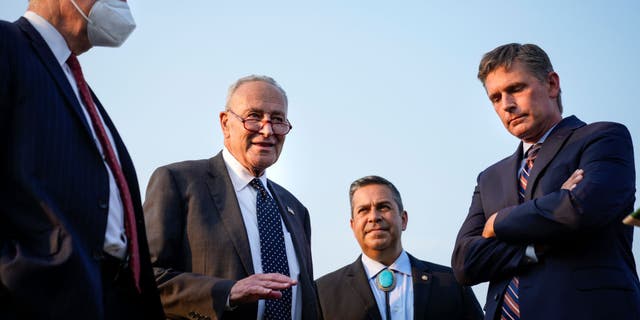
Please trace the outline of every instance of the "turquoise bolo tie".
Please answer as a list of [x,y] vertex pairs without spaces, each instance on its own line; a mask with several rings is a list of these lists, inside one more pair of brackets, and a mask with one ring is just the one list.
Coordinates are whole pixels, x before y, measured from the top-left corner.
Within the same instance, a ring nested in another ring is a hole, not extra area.
[[377,286],[377,287],[385,293],[386,315],[386,320],[391,320],[390,304],[389,299],[389,294],[395,287],[396,283],[395,279],[395,275],[393,271],[387,268],[386,268],[377,274],[375,281]]

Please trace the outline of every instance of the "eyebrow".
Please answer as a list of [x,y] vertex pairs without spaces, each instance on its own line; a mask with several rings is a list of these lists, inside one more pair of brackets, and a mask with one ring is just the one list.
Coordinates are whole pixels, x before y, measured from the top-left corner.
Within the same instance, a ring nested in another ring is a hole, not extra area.
[[280,111],[268,112],[264,111],[266,110],[259,109],[255,107],[251,107],[244,111],[245,112],[251,112],[266,113],[272,115],[285,115],[285,112]]

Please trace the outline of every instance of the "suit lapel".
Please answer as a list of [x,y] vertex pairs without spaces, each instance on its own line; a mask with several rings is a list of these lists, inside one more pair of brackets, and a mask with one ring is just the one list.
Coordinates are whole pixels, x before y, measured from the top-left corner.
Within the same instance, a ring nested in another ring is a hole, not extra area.
[[[519,200],[518,189],[518,175],[522,159],[522,143],[520,143],[516,151],[508,158],[502,164],[503,167],[498,170],[499,174],[497,178],[500,179],[500,185],[504,187],[502,191],[504,195],[504,202],[501,207],[505,207],[518,204]],[[492,212],[487,213],[491,214]],[[502,173],[506,172],[506,174]]]
[[346,287],[347,287],[354,291],[356,296],[360,298],[357,300],[361,303],[361,307],[365,310],[369,319],[376,320],[382,320],[375,298],[372,292],[363,266],[360,255],[355,262],[348,266],[346,272],[347,280]]
[[29,21],[22,16],[16,23],[21,30],[28,36],[36,53],[51,76],[55,81],[68,105],[86,130],[85,131],[91,138],[91,132],[89,126],[81,108],[81,106],[64,72],[45,41],[35,28],[31,24]]
[[412,270],[412,276],[413,288],[414,302],[413,306],[414,314],[414,319],[426,319],[427,315],[425,312],[428,308],[420,302],[424,301],[428,301],[432,280],[432,276],[429,272],[427,266],[423,263],[412,256],[408,254]]
[[220,215],[220,218],[226,229],[245,269],[247,274],[251,275],[255,273],[252,260],[248,237],[233,185],[228,175],[226,167],[222,158],[222,152],[209,160],[209,175],[207,182],[212,200]]
[[575,129],[585,125],[586,124],[574,116],[570,116],[570,117],[563,119],[553,130],[544,142],[536,158],[529,177],[527,187],[525,194],[525,200],[530,200],[539,178],[546,168],[560,151],[560,150],[564,144],[571,135]]
[[292,238],[298,262],[301,267],[301,274],[306,274],[306,268],[304,256],[302,253],[306,251],[305,239],[305,235],[301,234],[304,231],[299,227],[293,227],[297,224],[295,214],[296,214],[282,199],[280,195],[272,186],[271,181],[268,180],[267,186],[269,189],[275,200],[278,205],[280,214],[287,229]]

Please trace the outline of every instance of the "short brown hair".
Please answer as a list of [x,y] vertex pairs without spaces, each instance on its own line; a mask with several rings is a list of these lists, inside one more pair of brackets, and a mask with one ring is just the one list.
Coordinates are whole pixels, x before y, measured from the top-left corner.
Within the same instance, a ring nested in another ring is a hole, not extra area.
[[[549,58],[545,51],[535,44],[528,44],[510,43],[498,47],[484,54],[480,62],[477,76],[484,86],[487,75],[500,67],[504,67],[508,70],[514,62],[519,62],[535,77],[541,81],[545,81],[549,73],[554,71],[553,67]],[[557,102],[560,113],[562,113],[562,106],[560,93],[557,98]]]

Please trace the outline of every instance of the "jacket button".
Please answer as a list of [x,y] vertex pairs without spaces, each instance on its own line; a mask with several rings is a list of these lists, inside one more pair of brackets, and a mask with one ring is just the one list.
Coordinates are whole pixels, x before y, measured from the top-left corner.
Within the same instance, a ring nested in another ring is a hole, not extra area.
[[100,209],[108,209],[108,205],[107,201],[101,200],[98,205]]

